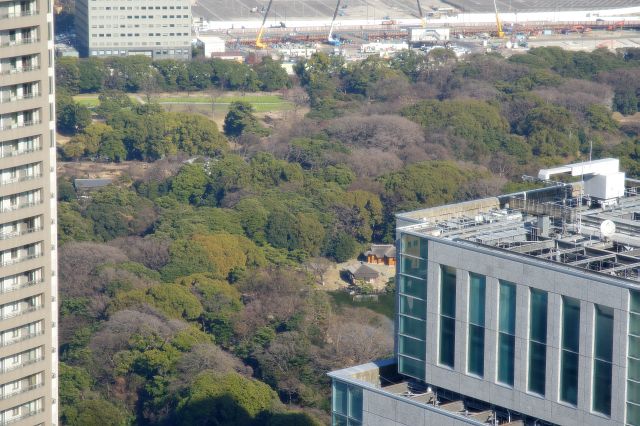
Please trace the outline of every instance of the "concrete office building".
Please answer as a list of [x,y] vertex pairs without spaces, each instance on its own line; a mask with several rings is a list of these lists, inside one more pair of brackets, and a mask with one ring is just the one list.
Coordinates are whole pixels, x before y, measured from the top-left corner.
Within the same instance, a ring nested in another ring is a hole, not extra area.
[[78,40],[78,46],[81,56],[108,56],[144,55],[156,59],[174,59],[187,60],[191,58],[191,27],[192,21],[191,2],[186,0],[77,0],[75,22]]
[[0,0],[0,424],[33,425],[50,425],[58,423],[57,380],[57,356],[56,199],[53,191],[56,186],[56,159],[54,105],[54,56],[52,0]]
[[[548,182],[545,188],[397,214],[397,295],[395,331],[395,358],[329,373],[333,381],[333,425],[342,425],[542,425],[640,425],[640,191],[640,181],[626,180],[615,159],[606,159],[540,171],[539,178]],[[549,182],[557,174],[570,174],[581,181],[570,184]]]

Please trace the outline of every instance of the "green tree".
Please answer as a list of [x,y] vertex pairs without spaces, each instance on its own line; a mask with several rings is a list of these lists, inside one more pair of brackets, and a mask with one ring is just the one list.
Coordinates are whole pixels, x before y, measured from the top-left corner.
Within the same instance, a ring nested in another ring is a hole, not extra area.
[[200,164],[190,164],[183,167],[171,182],[171,192],[176,199],[182,202],[188,202],[192,204],[200,204],[203,200],[208,188],[209,179],[202,165]]
[[326,251],[327,255],[332,258],[337,262],[344,262],[352,258],[355,256],[358,245],[355,239],[350,235],[342,233],[337,233],[329,242]]
[[203,372],[197,377],[189,388],[186,396],[179,401],[175,423],[179,425],[207,424],[215,419],[215,425],[226,426],[248,426],[252,424],[254,419],[259,413],[273,409],[279,402],[276,393],[267,385],[256,380],[246,378],[236,373],[230,373],[223,375],[210,372]]
[[104,81],[107,77],[108,71],[103,60],[96,58],[89,58],[81,60],[78,64],[80,77],[78,86],[81,92],[85,93],[90,92],[100,92],[103,88]]
[[91,123],[91,113],[88,108],[75,102],[72,97],[64,93],[59,93],[56,97],[56,124],[58,129],[62,132],[70,134],[74,134],[81,131]]
[[108,401],[101,399],[90,399],[85,401],[80,400],[75,403],[73,413],[70,409],[65,412],[66,417],[65,424],[72,426],[126,426],[128,423],[128,416],[125,410],[121,407],[119,407]]
[[65,91],[71,94],[75,94],[79,93],[80,73],[80,69],[78,65],[78,59],[70,57],[63,57],[56,60],[55,74],[56,76],[56,85],[58,92]]
[[242,101],[234,101],[231,104],[224,120],[224,131],[226,135],[236,137],[240,136],[243,132],[254,133],[260,135],[264,134],[265,132],[264,128],[260,125],[254,114],[254,109],[249,103]]
[[273,60],[270,56],[264,56],[259,64],[254,67],[260,82],[260,88],[265,91],[273,91],[291,87],[291,80],[282,66],[282,62]]
[[172,145],[179,150],[190,155],[200,154],[198,155],[218,156],[227,151],[228,147],[227,141],[223,135],[219,132],[216,124],[202,115],[178,113],[171,113],[166,115],[167,124],[166,133]]

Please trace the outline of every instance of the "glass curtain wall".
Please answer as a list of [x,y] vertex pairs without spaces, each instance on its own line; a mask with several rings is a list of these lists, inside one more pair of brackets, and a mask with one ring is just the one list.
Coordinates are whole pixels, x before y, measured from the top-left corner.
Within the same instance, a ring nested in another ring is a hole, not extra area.
[[513,386],[514,382],[515,333],[516,313],[516,285],[505,281],[500,281],[499,286],[499,313],[498,336],[498,357],[497,380],[500,383]]
[[426,354],[426,313],[428,240],[409,235],[402,235],[400,241],[400,255],[398,281],[398,368],[401,373],[424,381]]
[[611,415],[612,373],[613,322],[613,309],[595,304],[595,331],[594,354],[593,376],[592,407],[593,411],[607,415]]
[[528,391],[544,396],[545,395],[546,357],[547,329],[547,306],[548,296],[546,292],[535,289],[530,289],[530,306],[529,329],[529,352]]
[[362,426],[362,414],[363,410],[362,405],[362,389],[356,386],[349,385],[339,381],[333,380],[332,405],[332,426]]
[[580,314],[580,301],[575,299],[563,296],[562,299],[562,325],[561,348],[560,396],[560,400],[573,405],[577,405],[579,354]]
[[484,376],[484,358],[485,336],[485,309],[486,287],[486,278],[480,274],[469,273],[469,313],[468,346],[468,362],[467,369],[469,373],[482,377]]
[[627,370],[627,385],[626,424],[634,426],[640,426],[640,292],[634,291],[630,291],[629,335]]
[[439,357],[439,363],[450,368],[454,368],[455,350],[456,288],[456,270],[452,267],[441,265],[440,296],[440,334]]

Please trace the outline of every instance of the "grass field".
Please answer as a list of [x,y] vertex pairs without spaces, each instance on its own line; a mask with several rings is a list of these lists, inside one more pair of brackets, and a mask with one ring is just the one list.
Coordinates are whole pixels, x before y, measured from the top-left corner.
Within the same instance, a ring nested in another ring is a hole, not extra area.
[[352,296],[343,291],[331,291],[327,293],[331,296],[338,307],[342,306],[361,307],[367,308],[386,316],[393,320],[395,308],[395,294],[386,293],[380,294],[377,301],[370,300],[362,301],[354,301]]
[[[250,103],[254,108],[256,112],[267,112],[293,110],[293,104],[285,100],[280,96],[271,94],[259,95],[252,94],[244,96],[238,95],[223,95],[215,98],[214,113],[226,113],[230,103],[237,101],[244,101]],[[159,96],[153,97],[153,100],[165,106],[167,110],[180,111],[187,111],[193,106],[199,106],[198,110],[205,106],[210,111],[212,100],[211,96],[204,96],[198,95],[190,96],[183,95],[179,96]],[[80,104],[91,108],[96,107],[99,103],[98,94],[83,94],[74,96],[74,100]],[[140,98],[144,98],[144,96],[128,95],[134,100]]]

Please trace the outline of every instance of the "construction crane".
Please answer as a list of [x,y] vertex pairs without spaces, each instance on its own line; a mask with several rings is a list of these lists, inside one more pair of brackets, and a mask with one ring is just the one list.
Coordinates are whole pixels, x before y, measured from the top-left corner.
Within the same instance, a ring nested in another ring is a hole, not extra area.
[[426,26],[426,19],[424,15],[423,16],[423,11],[421,5],[420,0],[416,0],[418,9],[419,17],[420,18],[422,27],[425,28]]
[[493,0],[497,27],[497,34],[498,38],[504,38],[505,34],[503,30],[497,7],[496,0]]
[[340,46],[341,42],[339,38],[337,37],[334,38],[333,33],[334,24],[338,13],[341,1],[342,0],[338,0],[336,6],[331,23],[327,41],[330,45],[336,46]]
[[262,41],[262,37],[264,32],[265,24],[271,7],[273,0],[269,0],[269,2],[264,15],[263,20],[256,39],[255,44],[256,48],[261,49],[267,48],[267,44]]

